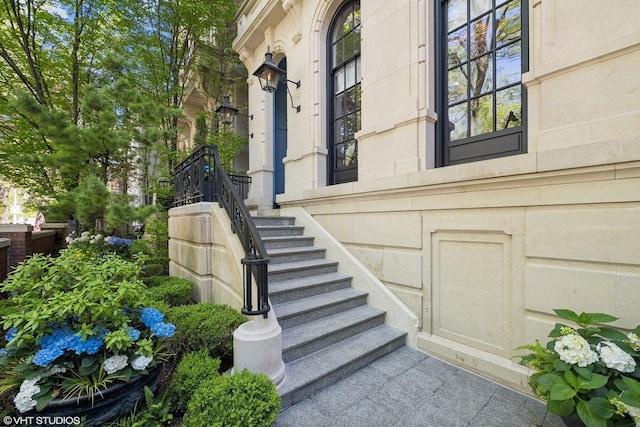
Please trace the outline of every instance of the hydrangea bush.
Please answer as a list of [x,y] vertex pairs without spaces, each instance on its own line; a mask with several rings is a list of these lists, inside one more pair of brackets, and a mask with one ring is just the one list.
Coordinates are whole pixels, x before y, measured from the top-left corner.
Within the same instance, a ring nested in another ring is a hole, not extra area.
[[114,254],[92,254],[70,246],[56,258],[37,254],[19,266],[0,287],[1,291],[10,293],[9,306],[0,326],[5,330],[5,347],[0,349],[0,393],[12,391],[16,408],[21,412],[44,408],[52,399],[75,397],[100,391],[116,381],[128,382],[131,378],[149,373],[163,356],[161,351],[164,339],[174,335],[175,326],[164,321],[164,315],[156,309],[145,305],[146,286],[138,279],[139,269],[136,263],[128,261]]
[[129,256],[130,247],[132,246],[133,242],[132,240],[114,236],[104,236],[101,234],[91,234],[87,231],[84,231],[78,236],[73,232],[65,238],[68,246],[75,249],[84,251],[86,253],[96,254],[115,253],[125,257]]
[[602,313],[577,313],[566,309],[555,309],[557,315],[578,325],[574,327],[558,323],[549,335],[551,339],[544,348],[539,342],[520,347],[516,350],[529,350],[528,354],[519,357],[521,364],[531,368],[535,371],[529,378],[529,385],[538,396],[547,401],[547,410],[558,415],[581,419],[587,427],[640,426],[640,325],[631,331],[625,332],[600,325],[618,320],[615,316]]

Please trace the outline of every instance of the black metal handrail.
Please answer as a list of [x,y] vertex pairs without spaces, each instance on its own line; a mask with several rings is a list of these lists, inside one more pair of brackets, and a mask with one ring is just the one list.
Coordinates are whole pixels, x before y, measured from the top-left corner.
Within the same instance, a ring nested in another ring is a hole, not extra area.
[[[243,291],[244,305],[241,310],[244,315],[262,315],[266,318],[270,308],[268,297],[268,274],[267,265],[270,261],[262,240],[244,202],[250,181],[249,177],[237,175],[228,175],[219,164],[217,147],[206,145],[201,147],[176,167],[174,173],[174,182],[175,206],[204,201],[217,201],[225,210],[230,218],[232,231],[238,236],[245,252],[245,257],[241,261],[243,268]],[[255,281],[257,290],[256,297],[257,308],[253,308],[253,288],[252,277]]]

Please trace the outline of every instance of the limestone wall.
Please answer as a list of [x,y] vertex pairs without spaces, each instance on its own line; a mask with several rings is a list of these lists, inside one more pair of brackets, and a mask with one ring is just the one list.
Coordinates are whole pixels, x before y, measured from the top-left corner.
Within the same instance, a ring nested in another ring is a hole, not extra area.
[[230,223],[224,210],[215,203],[198,203],[181,207],[173,208],[169,211],[169,241],[170,275],[192,280],[195,284],[195,297],[197,301],[227,304],[237,309],[242,308],[242,270],[240,261],[245,255],[236,236],[231,232]]
[[[435,169],[436,76],[434,1],[362,1],[362,129],[357,135],[359,146],[359,181],[326,187],[327,69],[326,51],[327,29],[340,1],[281,0],[246,1],[238,16],[239,35],[234,45],[250,74],[262,63],[268,45],[277,61],[286,55],[290,80],[301,80],[301,89],[292,89],[294,103],[302,106],[300,113],[288,111],[288,149],[285,161],[285,193],[276,198],[282,207],[302,206],[340,241],[421,319],[417,347],[527,392],[526,372],[509,359],[515,347],[539,337],[542,341],[555,321],[552,308],[607,312],[620,317],[619,327],[631,327],[640,323],[640,177],[640,9],[636,0],[618,0],[614,7],[599,0],[528,0],[529,71],[521,77],[527,91],[526,154]],[[249,99],[254,137],[250,147],[250,173],[254,178],[249,201],[258,206],[271,203],[272,139],[272,99],[249,77]]]

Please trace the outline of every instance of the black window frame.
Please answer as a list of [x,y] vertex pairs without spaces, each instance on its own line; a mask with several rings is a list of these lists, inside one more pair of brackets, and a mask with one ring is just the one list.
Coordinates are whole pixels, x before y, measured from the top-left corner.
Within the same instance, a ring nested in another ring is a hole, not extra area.
[[[436,167],[441,167],[527,153],[527,93],[526,86],[520,80],[521,96],[521,126],[499,130],[459,140],[453,142],[449,141],[450,127],[448,120],[448,72],[449,68],[448,55],[448,27],[447,6],[450,0],[435,0],[435,18],[434,27],[436,44],[435,49],[435,75],[436,83],[435,94],[438,117],[436,124],[436,144],[435,151]],[[528,0],[520,0],[521,20],[521,75],[529,70],[529,40],[528,33],[529,27]],[[511,0],[492,0],[492,12],[506,4]],[[496,49],[493,43],[491,52],[495,53]],[[492,92],[495,98],[496,89],[494,85]],[[471,0],[466,0],[468,9]],[[498,128],[494,117],[494,128]],[[473,16],[472,21],[478,18]]]
[[[330,24],[326,42],[327,52],[327,140],[328,157],[327,160],[327,184],[332,185],[356,181],[358,180],[358,142],[354,136],[353,141],[355,148],[355,161],[352,167],[339,169],[337,166],[336,144],[341,144],[336,142],[336,116],[335,101],[336,97],[335,80],[335,75],[336,71],[345,68],[348,63],[355,62],[356,66],[361,66],[361,59],[362,55],[361,44],[358,52],[347,58],[338,64],[334,64],[334,34],[336,30],[336,26],[342,23],[338,21],[346,10],[353,9],[356,4],[361,11],[361,0],[349,0],[342,3],[335,13]],[[361,89],[358,94],[359,107],[348,115],[356,115],[357,128],[356,132],[361,129]],[[353,87],[361,88],[360,80]],[[345,85],[344,94],[348,90]],[[346,117],[346,114],[339,117]]]

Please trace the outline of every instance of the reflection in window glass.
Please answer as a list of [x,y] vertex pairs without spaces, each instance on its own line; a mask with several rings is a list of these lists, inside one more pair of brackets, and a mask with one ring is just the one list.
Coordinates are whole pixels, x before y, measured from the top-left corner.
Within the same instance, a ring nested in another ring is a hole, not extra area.
[[518,85],[496,92],[497,116],[496,124],[497,130],[515,127],[522,125],[522,112],[521,87]]
[[512,1],[496,10],[496,25],[497,29],[496,42],[496,46],[499,47],[503,45],[521,39],[521,15],[520,0],[516,1]]
[[471,18],[474,18],[492,9],[492,0],[470,0]]
[[450,137],[451,141],[462,139],[468,137],[467,124],[467,102],[457,105],[450,107],[448,112]]
[[471,136],[481,135],[486,133],[493,132],[493,95],[489,94],[472,100],[470,101],[471,107],[471,121],[470,125],[471,131]]
[[481,57],[471,62],[471,82],[472,96],[477,96],[483,93],[486,93],[493,90],[493,55],[489,54]]
[[448,25],[448,30],[450,31],[458,27],[466,22],[467,8],[467,0],[450,0],[447,5]]
[[519,83],[521,78],[521,44],[518,42],[499,49],[496,53],[497,79],[497,87],[502,87],[516,83]]
[[521,88],[522,62],[521,23],[521,0],[450,0],[446,2],[447,24],[447,70],[446,68],[449,133],[451,141],[467,138],[500,130],[505,127],[521,126]]
[[345,70],[341,69],[336,71],[334,75],[335,85],[335,93],[337,94],[343,92],[345,88]]
[[467,80],[466,75],[462,67],[458,67],[453,69],[448,72],[448,93],[449,97],[448,99],[449,105],[463,100],[467,98]]
[[467,29],[468,28],[464,27],[450,34],[448,38],[448,67],[456,66],[466,62],[467,58]]
[[489,14],[471,23],[470,27],[472,32],[471,35],[472,37],[470,49],[470,57],[473,58],[484,54],[492,49],[492,36],[493,38],[491,15]]

